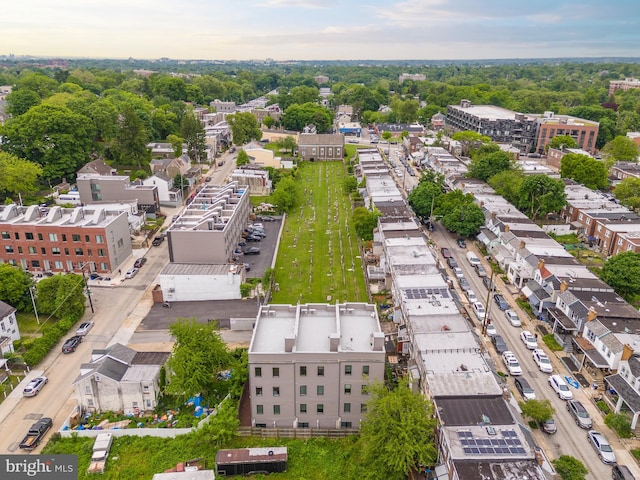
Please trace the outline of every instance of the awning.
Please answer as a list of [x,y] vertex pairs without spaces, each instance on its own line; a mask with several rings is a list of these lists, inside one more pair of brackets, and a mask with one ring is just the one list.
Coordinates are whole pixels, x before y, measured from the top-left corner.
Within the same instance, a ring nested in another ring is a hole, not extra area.
[[584,229],[584,225],[581,222],[577,221],[573,221],[569,224],[572,226],[578,229]]
[[573,337],[574,343],[585,355],[593,365],[597,368],[610,368],[610,366],[605,359],[595,348],[588,340],[582,337]]
[[550,315],[552,320],[556,321],[567,331],[578,331],[578,327],[574,323],[573,321],[566,316],[566,314],[557,308],[553,307],[547,309]]
[[617,393],[634,413],[640,412],[640,396],[627,382],[621,375],[615,374],[604,378],[605,382]]
[[522,288],[522,294],[526,296],[528,300],[532,295],[533,297],[533,293],[530,288],[526,285]]

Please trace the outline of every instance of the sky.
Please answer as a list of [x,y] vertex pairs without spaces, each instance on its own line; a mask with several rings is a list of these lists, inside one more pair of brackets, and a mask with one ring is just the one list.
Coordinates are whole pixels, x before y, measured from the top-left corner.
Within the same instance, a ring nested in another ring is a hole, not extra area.
[[164,57],[175,59],[238,60],[262,59],[287,60],[354,60],[546,58],[569,57],[640,57],[640,10],[637,0],[535,0],[529,1],[505,0],[362,0],[4,0],[0,9],[0,54],[71,57],[154,59]]

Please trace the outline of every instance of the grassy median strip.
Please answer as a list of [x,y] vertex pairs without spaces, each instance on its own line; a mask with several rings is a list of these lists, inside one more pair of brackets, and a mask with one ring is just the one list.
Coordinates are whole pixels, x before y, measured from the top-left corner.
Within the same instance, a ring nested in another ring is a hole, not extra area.
[[275,274],[279,290],[273,293],[272,302],[290,304],[316,302],[337,302],[352,301],[363,302],[368,300],[356,234],[351,221],[352,208],[349,197],[344,193],[343,182],[346,175],[343,162],[303,162],[300,166],[297,179],[299,183],[301,202],[287,217],[278,253]]

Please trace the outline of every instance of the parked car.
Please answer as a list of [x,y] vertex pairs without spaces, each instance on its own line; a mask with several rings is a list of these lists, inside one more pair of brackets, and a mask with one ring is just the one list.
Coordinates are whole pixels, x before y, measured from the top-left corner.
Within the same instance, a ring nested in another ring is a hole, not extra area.
[[40,376],[33,379],[27,384],[23,390],[23,396],[28,397],[36,396],[39,392],[48,382],[48,378],[45,376]]
[[141,257],[137,259],[136,259],[134,263],[134,267],[140,269],[147,261],[146,257]]
[[66,354],[69,353],[75,352],[75,351],[77,347],[82,341],[82,337],[77,335],[73,336],[66,340],[62,347],[62,352]]
[[159,235],[154,238],[152,242],[152,246],[159,246],[164,240],[164,235]]
[[540,422],[540,429],[546,433],[549,434],[553,434],[557,432],[557,427],[553,418],[550,418],[550,419]]
[[450,258],[451,256],[451,254],[448,248],[444,247],[441,248],[441,253],[444,258]]
[[571,415],[575,420],[576,424],[581,428],[587,429],[591,429],[593,425],[592,419],[582,403],[576,400],[569,400],[566,405],[567,409]]
[[497,334],[497,331],[493,323],[490,323],[486,325],[486,332],[487,336],[492,337]]
[[484,267],[480,264],[479,264],[475,267],[476,273],[479,277],[487,277],[487,273]]
[[458,238],[456,241],[457,245],[461,248],[466,248],[466,241],[462,238]]
[[450,268],[454,268],[458,267],[457,261],[453,257],[449,257],[446,261]]
[[612,480],[635,480],[635,477],[627,466],[621,465],[614,465],[612,471]]
[[600,433],[594,430],[589,430],[587,437],[590,443],[596,451],[599,457],[603,463],[607,464],[611,464],[616,463],[616,457],[611,446],[605,437]]
[[463,270],[459,267],[455,267],[451,270],[453,270],[455,276],[459,279],[464,278],[464,274]]
[[256,255],[260,254],[260,249],[256,247],[251,247],[243,251],[243,253],[246,255]]
[[469,302],[472,303],[474,303],[478,301],[478,299],[474,291],[472,290],[466,290],[465,293]]
[[256,220],[262,221],[271,222],[275,221],[275,218],[271,216],[267,215],[256,216]]
[[536,337],[527,330],[523,330],[520,334],[520,338],[521,340],[527,348],[528,349],[533,350],[537,349],[538,346]]
[[483,277],[482,276],[482,281],[485,288],[489,290],[493,290],[495,288],[495,284],[492,285],[491,278],[487,276]]
[[249,235],[246,239],[247,242],[257,242],[261,241],[263,237],[256,235]]
[[207,183],[209,183],[211,181],[211,177],[207,176],[204,181]]
[[502,294],[497,294],[496,292],[493,297],[494,301],[498,306],[500,310],[505,310],[509,309],[509,305],[505,298]]
[[551,375],[548,379],[549,384],[559,397],[560,399],[565,400],[572,400],[573,398],[572,392],[567,384],[562,378],[561,376],[556,374],[557,375]]
[[132,279],[138,272],[138,268],[133,268],[125,272],[125,278],[128,279]]
[[497,334],[492,337],[491,336],[491,341],[495,348],[497,353],[501,354],[508,350],[506,343],[501,335]]
[[472,308],[476,317],[477,317],[478,321],[483,322],[485,317],[486,311],[483,304],[480,301],[473,303]]
[[76,335],[80,336],[84,336],[88,334],[88,332],[92,329],[94,325],[94,321],[91,321],[87,322],[82,322],[76,331]]
[[520,377],[515,379],[514,383],[516,388],[521,395],[525,400],[529,400],[536,399],[535,392],[526,379]]
[[553,368],[550,359],[542,349],[535,349],[533,352],[533,358],[540,371],[544,373],[553,373]]
[[460,287],[463,291],[466,291],[471,289],[471,285],[470,284],[466,278],[462,277],[463,278],[458,278],[458,280]]
[[520,327],[521,325],[521,321],[515,311],[508,309],[510,310],[505,310],[505,316],[512,326],[516,327]]
[[502,353],[502,358],[503,362],[508,371],[511,376],[516,376],[522,375],[522,369],[517,358],[513,352],[508,350]]
[[474,267],[479,264],[481,263],[478,257],[472,252],[467,252],[466,257],[471,266]]

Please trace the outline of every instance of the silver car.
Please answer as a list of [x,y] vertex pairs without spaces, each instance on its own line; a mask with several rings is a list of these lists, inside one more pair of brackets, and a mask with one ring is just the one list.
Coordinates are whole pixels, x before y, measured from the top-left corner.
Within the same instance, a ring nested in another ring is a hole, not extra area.
[[48,382],[47,376],[40,376],[31,380],[26,386],[23,391],[23,395],[26,397],[36,396],[39,392]]
[[591,429],[593,425],[592,420],[589,414],[585,408],[582,403],[576,400],[568,400],[566,407],[569,412],[574,418],[577,425],[581,428],[587,429]]
[[602,462],[606,464],[612,464],[616,463],[616,457],[611,446],[608,442],[606,438],[600,433],[594,430],[590,430],[587,435],[589,441],[597,453]]

